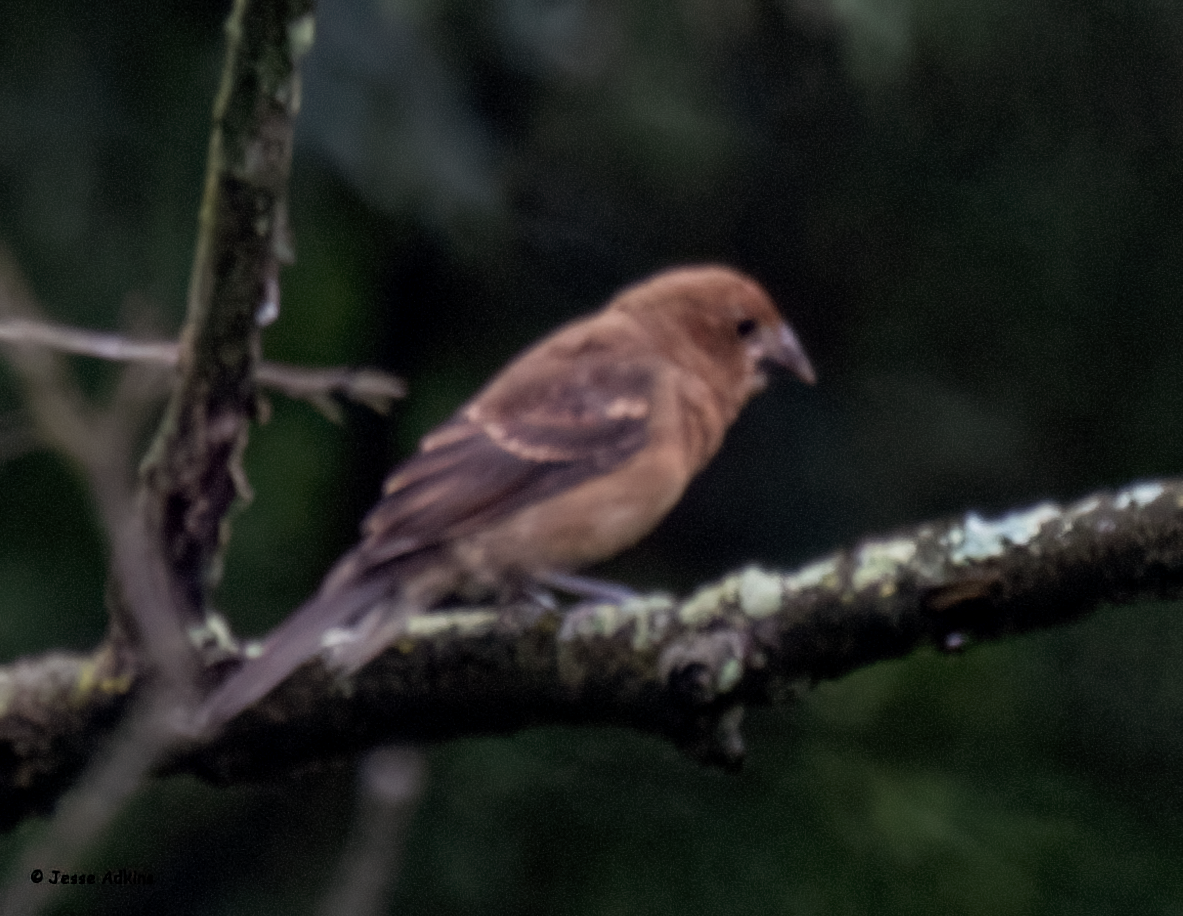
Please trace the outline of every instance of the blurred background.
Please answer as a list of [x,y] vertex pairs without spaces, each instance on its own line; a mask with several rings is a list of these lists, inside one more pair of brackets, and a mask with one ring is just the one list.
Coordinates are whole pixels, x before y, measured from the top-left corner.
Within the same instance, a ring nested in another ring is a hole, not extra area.
[[[642,587],[684,591],[750,561],[785,569],[866,535],[969,509],[988,513],[1183,471],[1183,4],[1156,0],[323,0],[306,73],[290,201],[298,262],[283,274],[283,315],[264,337],[267,357],[313,365],[376,364],[406,376],[412,394],[386,418],[350,406],[343,426],[279,397],[246,454],[255,500],[238,514],[218,603],[242,632],[261,633],[297,604],[353,536],[389,465],[523,345],[655,269],[696,260],[726,261],[761,279],[797,327],[821,375],[816,390],[782,378],[745,413],[719,457],[654,536],[598,573]],[[1178,603],[1106,609],[1075,625],[945,656],[926,652],[819,686],[802,704],[749,715],[750,762],[738,776],[704,770],[653,738],[607,729],[545,729],[430,748],[426,790],[410,827],[392,911],[411,913],[1183,914],[1183,620]],[[54,320],[110,331],[147,312],[162,334],[181,322],[228,3],[0,0],[0,232]],[[355,805],[355,778],[348,772],[271,786],[216,789],[187,778],[148,785],[83,867],[137,867],[156,876],[154,887],[63,896],[55,913],[309,913],[339,863]],[[12,377],[0,367],[0,660],[57,647],[91,648],[103,635],[104,546],[84,491],[61,460],[34,447]],[[100,398],[116,377],[110,367],[78,362],[86,386]],[[0,840],[1,865],[42,830],[33,821]]]

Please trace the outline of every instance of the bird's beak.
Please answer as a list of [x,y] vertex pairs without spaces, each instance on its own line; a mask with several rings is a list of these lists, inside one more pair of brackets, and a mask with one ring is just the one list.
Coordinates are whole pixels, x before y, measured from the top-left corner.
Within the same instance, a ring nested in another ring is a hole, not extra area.
[[782,323],[773,328],[766,328],[761,342],[763,346],[763,359],[789,369],[804,382],[811,385],[816,383],[816,374],[798,338],[787,324]]

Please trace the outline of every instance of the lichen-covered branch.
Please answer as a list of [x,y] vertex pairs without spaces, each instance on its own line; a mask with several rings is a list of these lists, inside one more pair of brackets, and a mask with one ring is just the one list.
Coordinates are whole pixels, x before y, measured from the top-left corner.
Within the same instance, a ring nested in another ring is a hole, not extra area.
[[744,756],[739,724],[744,706],[784,701],[809,685],[930,644],[955,649],[972,642],[1063,622],[1106,602],[1183,593],[1183,480],[1135,485],[1116,494],[1100,494],[1066,507],[1046,503],[990,521],[973,514],[875,538],[784,575],[748,568],[679,602],[662,596],[559,613],[520,608],[433,613],[412,619],[406,635],[347,685],[336,680],[318,663],[307,664],[289,682],[229,726],[221,740],[178,757],[171,766],[230,780],[256,777],[324,761],[381,741],[508,731],[537,723],[613,723],[664,735],[701,760],[735,766]]
[[291,257],[285,209],[294,123],[300,97],[298,61],[311,45],[313,33],[312,0],[236,0],[226,27],[228,48],[221,87],[215,103],[206,180],[179,359],[180,379],[143,470],[142,506],[149,531],[157,536],[177,583],[176,606],[191,625],[204,622],[205,593],[217,568],[227,510],[247,486],[239,464],[256,404],[254,381],[259,352],[259,326],[275,317],[278,309],[278,266]]
[[[678,602],[664,595],[561,612],[523,606],[433,612],[412,618],[403,637],[349,681],[339,680],[318,661],[308,663],[275,692],[231,723],[216,741],[176,751],[165,770],[196,772],[221,781],[247,780],[334,763],[367,747],[395,740],[433,740],[478,733],[502,733],[541,723],[618,724],[666,736],[698,759],[733,767],[744,757],[740,724],[744,707],[789,701],[813,683],[932,644],[953,649],[998,636],[1059,624],[1105,603],[1183,595],[1183,480],[1164,480],[1099,494],[1064,507],[1048,502],[989,521],[973,513],[870,539],[789,573],[772,573],[749,567]],[[56,654],[0,671],[0,811],[8,824],[44,804],[108,718],[114,697],[133,685],[110,677],[102,648],[92,655]],[[37,718],[47,684],[90,684],[76,695],[77,715]],[[39,663],[47,666],[45,681],[34,674]]]

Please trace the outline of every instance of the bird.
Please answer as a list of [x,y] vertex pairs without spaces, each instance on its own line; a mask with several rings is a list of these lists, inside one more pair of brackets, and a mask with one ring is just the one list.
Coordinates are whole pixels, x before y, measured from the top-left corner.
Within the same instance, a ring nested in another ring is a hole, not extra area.
[[668,269],[623,289],[599,311],[562,326],[517,356],[449,419],[423,437],[416,451],[387,476],[381,497],[362,522],[360,539],[329,571],[317,592],[264,639],[261,650],[214,687],[196,714],[200,729],[218,728],[268,694],[303,664],[319,654],[344,671],[354,671],[390,644],[409,615],[437,608],[444,599],[504,598],[550,587],[582,597],[621,598],[629,592],[576,575],[577,571],[621,552],[648,534],[677,503],[691,480],[715,455],[742,408],[768,384],[768,366],[779,364],[810,385],[817,375],[797,336],[758,281],[730,267],[705,263]]

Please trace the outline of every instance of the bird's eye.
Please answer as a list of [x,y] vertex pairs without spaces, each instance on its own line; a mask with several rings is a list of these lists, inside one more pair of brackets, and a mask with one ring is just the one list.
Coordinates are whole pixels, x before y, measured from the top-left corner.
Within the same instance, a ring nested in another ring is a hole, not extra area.
[[756,321],[750,318],[744,318],[738,322],[736,327],[737,333],[740,338],[745,338],[749,336],[756,330],[757,326]]

